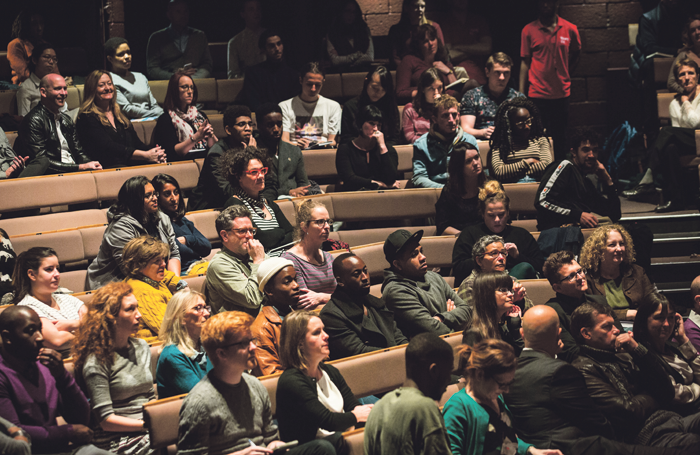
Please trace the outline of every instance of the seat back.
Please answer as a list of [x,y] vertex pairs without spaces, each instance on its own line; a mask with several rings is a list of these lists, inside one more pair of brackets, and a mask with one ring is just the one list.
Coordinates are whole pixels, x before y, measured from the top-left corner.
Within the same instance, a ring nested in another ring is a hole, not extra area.
[[90,263],[98,254],[107,226],[103,224],[103,226],[88,227],[80,229],[78,231],[82,238],[83,252],[83,257]]
[[197,230],[199,230],[210,242],[219,241],[219,236],[216,230],[215,221],[220,212],[217,210],[204,210],[200,211],[190,212],[186,214],[186,218],[194,224]]
[[546,303],[549,299],[554,298],[556,294],[548,280],[544,279],[535,279],[531,280],[520,280],[520,282],[526,289],[528,298],[536,305]]
[[159,173],[169,174],[176,178],[183,190],[191,189],[196,186],[198,178],[198,169],[196,165],[193,161],[184,161],[171,163],[129,167],[127,168],[113,169],[93,172],[94,178],[97,188],[97,199],[101,201],[116,199],[119,191],[125,181],[132,177],[141,175],[146,176],[149,180]]
[[17,115],[18,110],[17,107],[17,102],[16,98],[17,94],[17,90],[0,90],[0,114],[4,114]]
[[68,106],[68,109],[72,109],[79,108],[81,104],[81,100],[80,93],[76,86],[71,86],[67,88],[67,95],[66,102]]
[[178,438],[179,424],[179,415],[183,400],[187,394],[177,396],[150,402],[143,405],[143,410],[144,426],[148,429],[150,440],[150,447],[154,450],[159,450],[177,442]]
[[238,78],[236,79],[220,79],[216,81],[217,85],[218,95],[218,104],[230,104],[235,102],[237,97],[243,86],[244,78]]
[[0,180],[0,193],[2,197],[0,201],[0,213],[18,210],[30,209],[97,201],[97,192],[94,177],[89,173],[75,173],[17,179]]
[[167,93],[167,89],[169,82],[168,80],[154,80],[148,82],[151,92],[161,107],[164,102]]
[[10,236],[14,236],[18,235],[50,232],[59,230],[72,229],[79,226],[101,225],[107,223],[106,210],[89,209],[80,211],[68,212],[61,212],[42,215],[4,219],[0,219],[0,228],[4,229]]
[[216,79],[210,78],[204,79],[196,79],[195,82],[197,89],[198,94],[197,101],[199,103],[204,103],[214,105],[217,101],[217,83]]
[[343,97],[345,99],[350,99],[359,96],[362,92],[366,75],[366,73],[362,72],[353,72],[351,73],[345,73],[341,74]]
[[515,218],[519,215],[532,216],[536,215],[536,210],[534,204],[539,183],[536,182],[532,183],[503,184],[506,193],[510,200],[510,210],[511,218]]
[[333,179],[337,178],[337,173],[335,163],[336,149],[323,149],[319,150],[306,150],[302,151],[304,165],[308,178],[312,180],[325,179]]
[[321,94],[325,97],[332,100],[341,99],[343,96],[343,92],[341,76],[340,74],[326,74]]
[[51,247],[56,251],[59,261],[62,264],[79,262],[84,260],[83,246],[82,239],[79,230],[69,230],[42,234],[34,234],[15,236],[10,237],[14,249],[17,255],[34,247]]

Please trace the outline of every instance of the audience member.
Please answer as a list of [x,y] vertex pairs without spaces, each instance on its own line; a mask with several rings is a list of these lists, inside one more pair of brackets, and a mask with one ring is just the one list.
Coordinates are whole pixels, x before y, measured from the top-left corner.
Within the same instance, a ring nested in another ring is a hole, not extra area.
[[[487,58],[492,52],[492,41],[490,29],[486,18],[472,9],[470,10],[468,0],[448,0],[444,4],[443,11],[438,16],[444,36],[444,40],[451,62],[455,65],[466,69],[469,78],[474,80],[480,85],[487,85],[487,77],[484,73]],[[498,28],[500,33],[503,24],[499,24]]]
[[[447,52],[442,41],[438,37],[436,30],[432,25],[426,24],[419,26],[412,35],[409,53],[403,57],[396,71],[396,94],[399,101],[408,100],[416,95],[419,78],[425,70],[432,67],[436,69],[445,87],[457,80]],[[458,91],[445,89],[451,96],[457,96]]]
[[303,149],[307,149],[317,144],[324,144],[328,142],[328,147],[336,147],[336,136],[340,133],[341,107],[337,102],[320,95],[325,78],[325,74],[318,62],[312,62],[305,65],[300,73],[301,94],[279,103],[283,114],[283,127],[282,140],[297,145]]
[[519,355],[523,349],[523,343],[520,333],[522,310],[515,305],[514,299],[517,291],[514,287],[513,280],[506,271],[500,272],[480,273],[473,283],[474,307],[471,329],[481,333],[483,339],[499,339],[505,341],[515,350],[515,354]]
[[[538,231],[544,230],[569,224],[579,224],[583,228],[597,228],[601,216],[609,217],[614,223],[621,218],[620,202],[615,184],[602,163],[598,159],[599,151],[604,142],[595,131],[585,128],[577,130],[571,141],[571,160],[556,161],[547,167],[536,194],[535,207],[537,211]],[[597,177],[599,185],[593,183],[589,175]]]
[[120,109],[112,80],[109,71],[95,70],[89,74],[85,82],[83,100],[76,124],[76,128],[80,139],[89,155],[98,159],[103,166],[112,168],[140,164],[166,163],[166,152],[158,145],[152,148],[142,142],[128,118]]
[[[653,293],[646,298],[638,309],[634,324],[633,331],[635,340],[649,350],[655,353],[664,366],[666,372],[670,379],[674,393],[672,401],[665,403],[684,415],[697,413],[700,407],[700,357],[697,350],[685,333],[682,316],[676,312],[673,306],[663,294]],[[675,339],[675,343],[671,342],[671,338]]]
[[140,314],[137,301],[128,283],[108,283],[94,294],[86,318],[77,333],[73,349],[73,355],[76,374],[84,384],[93,412],[94,444],[101,448],[119,454],[145,455],[151,453],[150,440],[143,418],[143,404],[155,400],[154,381],[151,370],[151,350],[144,340],[131,337],[139,328]]
[[121,267],[122,271],[126,277],[126,283],[130,285],[138,302],[141,315],[139,329],[136,336],[152,343],[158,335],[168,303],[176,291],[187,287],[187,283],[180,280],[178,276],[166,269],[166,261],[169,251],[168,245],[150,236],[140,236],[127,242],[123,249]]
[[696,61],[690,58],[674,62],[673,71],[684,92],[675,96],[669,107],[672,126],[666,126],[661,129],[655,141],[648,151],[648,168],[638,185],[631,190],[625,191],[621,194],[633,200],[637,200],[649,194],[657,194],[654,182],[655,174],[662,173],[664,182],[663,191],[665,203],[657,206],[655,211],[661,213],[683,210],[697,193],[697,188],[690,189],[681,162],[681,157],[696,154],[695,130],[700,127],[700,85],[698,81],[700,69]]
[[387,144],[396,145],[400,142],[400,131],[399,116],[392,75],[386,67],[380,65],[370,70],[364,80],[362,91],[359,96],[351,99],[343,105],[341,121],[340,140],[341,145],[349,143],[361,133],[356,121],[359,112],[368,105],[372,105],[381,111],[383,119],[382,128]]
[[[272,454],[274,449],[285,444],[278,439],[278,430],[273,421],[270,399],[266,389],[258,379],[245,372],[254,366],[253,355],[256,349],[250,328],[253,321],[252,316],[238,312],[229,312],[213,316],[203,325],[201,337],[202,343],[213,365],[213,369],[196,385],[183,401],[180,413],[178,451],[189,453],[205,453],[213,455],[221,455],[233,453],[258,454]],[[328,441],[312,441],[292,448],[286,453],[290,455],[330,455],[336,453]]]
[[[25,167],[25,162],[27,161],[28,157],[17,156],[11,146],[4,130],[0,127],[0,180],[18,177]],[[40,168],[43,163],[39,163]],[[39,174],[44,173],[41,170]]]
[[261,53],[265,54],[265,61],[246,69],[243,87],[238,96],[238,101],[256,112],[262,103],[273,103],[277,104],[285,100],[293,97],[300,92],[299,74],[284,61],[284,46],[281,35],[276,30],[266,30],[259,36],[258,45]]
[[331,21],[326,38],[326,50],[330,59],[333,70],[340,72],[355,72],[367,69],[374,59],[374,47],[370,29],[365,22],[362,16],[362,11],[356,0],[344,0],[338,5],[336,18]]
[[[43,38],[44,26],[44,19],[42,14],[37,11],[29,9],[23,9],[16,17],[12,25],[12,36],[13,40],[8,43],[7,52],[7,56],[12,72],[12,84],[21,85],[25,80],[30,78],[31,74],[31,66],[34,47],[45,42]],[[55,61],[54,73],[60,75],[57,64]]]
[[293,228],[277,204],[263,194],[266,184],[265,177],[269,170],[266,153],[253,146],[228,150],[221,159],[220,164],[222,176],[228,180],[234,192],[224,204],[224,208],[232,206],[243,206],[250,212],[250,218],[257,233],[256,237],[263,245],[267,253],[273,256],[278,256],[291,245],[292,241]]
[[168,270],[179,276],[181,271],[180,256],[171,222],[168,216],[158,210],[158,196],[153,186],[145,176],[137,176],[129,179],[120,188],[117,198],[117,202],[111,206],[107,213],[108,224],[97,255],[88,268],[86,285],[87,289],[94,290],[99,288],[112,281],[124,280],[125,276],[120,269],[124,247],[130,240],[143,235],[149,235],[158,239],[169,246],[169,258],[167,262]]
[[299,300],[301,293],[293,263],[289,259],[281,258],[271,258],[264,261],[257,270],[257,278],[260,291],[264,294],[263,307],[251,326],[251,331],[256,341],[257,349],[253,352],[257,363],[251,372],[256,376],[263,376],[283,372],[280,359],[280,333],[283,320],[293,311],[298,309]]
[[66,82],[62,76],[53,73],[45,76],[40,83],[41,102],[28,113],[22,120],[14,146],[17,156],[29,156],[25,169],[19,177],[26,177],[47,174],[63,173],[87,170],[98,170],[103,168],[98,161],[90,161],[82,147],[74,123],[66,113],[61,111],[66,102],[67,92]]
[[580,345],[580,356],[572,363],[583,375],[592,400],[611,422],[619,439],[631,443],[638,442],[648,446],[675,449],[696,450],[700,443],[697,425],[698,415],[683,418],[678,414],[667,411],[655,413],[673,398],[673,389],[662,364],[657,361],[654,354],[636,341],[631,333],[621,334],[616,327],[611,308],[605,304],[583,303],[573,313],[571,319],[572,333]]
[[282,324],[280,343],[281,349],[280,358],[284,371],[279,379],[276,394],[276,415],[279,423],[280,435],[283,440],[297,440],[302,444],[318,439],[323,439],[333,444],[337,452],[346,453],[342,432],[366,421],[373,405],[361,405],[355,397],[338,370],[323,362],[329,355],[328,338],[321,319],[309,312],[299,311],[291,314],[285,318]]
[[577,27],[557,14],[558,0],[538,0],[539,19],[530,23],[523,28],[521,36],[521,62],[519,90],[535,102],[540,112],[547,135],[553,138],[555,156],[557,160],[565,159],[566,151],[566,131],[568,124],[569,98],[571,91],[571,74],[577,66],[581,49],[581,41]]
[[[93,440],[93,431],[86,426],[90,419],[90,405],[73,378],[65,368],[61,357],[56,351],[43,347],[42,323],[38,314],[27,306],[13,306],[4,310],[0,316],[0,332],[2,339],[0,362],[0,415],[14,426],[11,437],[23,436],[25,442],[30,443],[34,453],[54,453],[69,452],[78,455],[104,455],[108,453],[90,444]],[[67,424],[59,425],[56,418],[60,416]]]
[[262,148],[267,150],[267,155],[271,168],[270,176],[277,179],[277,190],[278,196],[300,197],[309,194],[316,194],[317,190],[313,189],[305,171],[304,160],[300,148],[288,142],[281,140],[283,122],[282,111],[278,104],[272,103],[263,103],[256,112],[256,118],[259,136],[258,140]]
[[463,230],[454,245],[452,257],[453,266],[452,271],[456,283],[461,283],[472,271],[476,265],[472,253],[474,245],[480,238],[490,235],[498,235],[504,239],[504,248],[509,252],[505,262],[511,276],[520,279],[534,279],[541,270],[545,260],[536,241],[530,232],[523,228],[510,225],[509,208],[510,199],[497,181],[488,181],[479,192],[479,210],[483,218],[483,222],[479,224],[470,226]]
[[168,303],[159,332],[159,339],[164,344],[157,363],[156,374],[157,392],[160,399],[187,393],[201,380],[212,367],[211,363],[202,346],[201,339],[202,327],[210,315],[203,294],[187,288],[175,293]]
[[458,235],[466,228],[479,222],[481,218],[479,214],[479,195],[486,182],[486,175],[483,171],[481,160],[478,149],[471,142],[460,142],[455,144],[448,156],[449,162],[447,166],[448,178],[446,185],[442,189],[439,198],[435,205],[436,211],[436,217],[437,235]]
[[57,351],[65,357],[68,356],[74,337],[73,332],[79,327],[88,309],[81,300],[71,295],[58,293],[60,281],[59,263],[55,249],[42,247],[34,247],[19,254],[16,261],[13,274],[13,285],[15,292],[13,303],[17,305],[24,305],[32,309],[39,315],[41,322],[41,330],[45,347]]
[[458,102],[453,96],[446,95],[441,97],[435,102],[434,110],[431,120],[430,131],[414,142],[413,151],[413,183],[416,187],[435,188],[442,188],[448,180],[447,169],[448,156],[455,146],[462,142],[467,142],[478,148],[475,137],[463,132],[459,124]]
[[621,225],[614,224],[598,227],[588,238],[582,248],[580,255],[580,264],[586,271],[586,276],[588,283],[588,293],[605,297],[609,306],[613,309],[617,317],[621,320],[631,321],[635,319],[636,311],[643,299],[655,291],[655,287],[648,278],[643,268],[634,263],[635,259],[635,251],[633,241],[628,232]]
[[322,248],[324,242],[328,240],[333,222],[324,204],[313,199],[306,199],[298,207],[296,216],[295,239],[299,241],[281,256],[292,261],[297,274],[297,281],[301,289],[301,295],[299,299],[299,308],[310,310],[327,303],[336,289],[337,282],[333,270],[333,256]]
[[398,67],[405,56],[409,53],[410,43],[413,35],[419,26],[427,24],[434,27],[438,38],[444,45],[444,40],[442,31],[438,23],[428,20],[425,16],[426,5],[425,0],[403,0],[401,10],[401,14],[399,22],[391,27],[389,31],[389,39],[391,47],[391,62],[394,67]]
[[502,103],[509,100],[524,95],[509,86],[513,63],[511,58],[503,52],[497,52],[488,58],[485,69],[487,82],[481,86],[467,91],[462,98],[460,106],[460,121],[462,129],[476,138],[484,140],[490,139],[494,131],[497,110]]
[[259,50],[258,43],[260,36],[265,30],[261,25],[262,19],[262,6],[260,0],[247,0],[242,2],[239,13],[245,24],[245,28],[240,32],[228,41],[227,66],[227,75],[228,79],[241,78],[248,68],[265,61],[265,55]]
[[541,119],[536,104],[524,97],[517,97],[502,103],[497,112],[493,134],[488,142],[491,149],[489,167],[492,171],[496,179],[503,183],[515,183],[539,181],[544,173],[546,168],[552,161],[552,156],[549,139],[544,135]]
[[[608,305],[603,296],[589,294],[585,270],[577,262],[574,253],[564,250],[553,254],[548,257],[543,268],[543,272],[550,284],[556,295],[544,304],[554,309],[559,319],[560,332],[559,337],[562,343],[562,350],[557,354],[558,358],[570,363],[579,355],[579,346],[571,330],[571,316],[576,308],[587,303],[592,303],[598,305]],[[620,332],[624,332],[619,321],[615,316],[615,324]]]
[[223,120],[225,129],[228,135],[217,142],[208,150],[200,173],[197,185],[192,191],[187,206],[188,211],[194,211],[221,208],[229,197],[234,193],[230,183],[223,175],[221,167],[221,159],[225,152],[230,149],[248,145],[252,141],[251,145],[255,145],[255,140],[252,136],[253,127],[252,114],[246,106],[234,105],[228,107],[224,112]]
[[213,70],[213,64],[205,34],[201,31],[188,26],[190,11],[186,0],[169,0],[166,16],[170,22],[169,26],[164,29],[154,32],[149,38],[147,46],[147,66],[150,79],[159,80],[169,80],[179,69],[184,68],[186,75],[194,79],[210,77]]
[[410,144],[414,144],[417,140],[430,131],[431,125],[431,120],[434,115],[434,105],[443,93],[443,84],[438,73],[438,70],[434,68],[429,68],[420,76],[416,90],[416,94],[413,98],[411,103],[407,103],[404,107],[402,115],[402,130],[405,140]]
[[393,311],[397,326],[406,337],[411,338],[422,332],[431,332],[440,335],[462,330],[468,326],[472,317],[472,310],[445,281],[438,273],[428,270],[427,259],[420,244],[423,233],[422,229],[413,234],[401,229],[389,235],[383,246],[385,257],[390,267],[384,270],[384,280],[382,286],[382,296],[388,309]]
[[104,47],[106,58],[109,63],[111,70],[110,74],[114,85],[117,90],[117,101],[123,113],[130,119],[136,119],[158,117],[163,114],[163,110],[151,92],[146,76],[141,73],[131,71],[132,53],[128,41],[120,37],[113,37],[105,42]]
[[367,421],[364,440],[364,453],[368,455],[378,455],[399,453],[450,454],[450,450],[444,421],[436,402],[440,400],[450,381],[453,367],[453,352],[449,344],[432,333],[422,333],[413,338],[406,348],[406,379],[402,387],[388,393],[376,404]]
[[488,339],[473,346],[463,345],[457,354],[459,358],[459,374],[466,379],[466,387],[450,397],[443,410],[450,448],[453,455],[477,455],[491,453],[501,453],[541,455],[563,455],[559,450],[540,450],[518,438],[513,423],[513,417],[505,403],[502,394],[507,394],[514,381],[517,362],[512,346],[498,339]]
[[335,165],[342,184],[342,191],[352,191],[386,189],[399,188],[399,181],[397,180],[398,154],[392,145],[386,143],[385,136],[382,131],[383,123],[383,116],[379,108],[372,105],[367,105],[359,110],[355,118],[359,133],[357,137],[350,142],[339,146],[335,158]]
[[211,252],[211,243],[195,226],[192,222],[185,217],[185,203],[181,197],[182,193],[179,184],[176,179],[167,174],[157,174],[152,181],[155,190],[158,194],[158,203],[160,210],[170,218],[181,259],[181,276],[198,275],[205,273],[208,265],[206,258]]
[[[474,308],[478,303],[475,298],[473,289],[475,281],[482,273],[505,272],[509,272],[506,268],[507,264],[508,251],[505,247],[505,241],[501,236],[495,235],[486,235],[476,241],[472,250],[472,259],[474,262],[474,267],[471,273],[461,283],[458,290],[458,294],[469,307]],[[511,276],[513,283],[514,295],[513,300],[523,313],[534,304],[527,298],[526,290],[516,278]]]
[[693,14],[687,21],[682,31],[683,46],[674,61],[674,65],[671,66],[668,77],[667,84],[668,90],[672,93],[676,93],[680,95],[684,94],[685,90],[682,84],[676,79],[676,75],[674,70],[675,64],[688,58],[696,62],[700,66],[700,14]]
[[685,333],[691,341],[695,348],[700,350],[700,275],[693,280],[691,284],[690,293],[693,300],[693,305],[689,317],[685,320],[684,325]]
[[30,440],[28,434],[14,424],[0,417],[0,450],[7,455],[31,455],[31,449]]
[[210,262],[206,275],[205,288],[206,301],[211,307],[214,314],[226,311],[242,311],[253,315],[257,315],[263,299],[263,293],[259,290],[256,276],[260,264],[267,258],[262,245],[259,241],[253,238],[257,230],[253,226],[250,213],[244,206],[236,205],[227,208],[221,211],[216,220],[216,229],[222,241],[222,249],[216,253]]
[[14,270],[17,257],[8,234],[4,229],[0,228],[0,300],[3,305],[14,298],[14,288],[12,284]]
[[[153,134],[153,142],[161,144],[166,153],[168,161],[172,162],[187,159],[193,159],[205,157],[208,150],[216,144],[218,140],[206,114],[197,108],[197,88],[192,78],[184,71],[178,70],[170,78],[164,103],[165,112],[158,118]],[[175,0],[180,3],[185,0]]]
[[[56,73],[57,64],[58,60],[53,46],[43,41],[35,46],[29,61],[30,76],[21,84],[16,96],[17,98],[17,109],[18,115],[23,116],[27,115],[32,109],[38,105],[41,99],[40,88],[39,90],[41,80],[47,75],[52,73]],[[68,106],[64,102],[61,112],[68,112]]]
[[345,253],[338,256],[333,263],[333,270],[338,286],[327,305],[321,310],[320,317],[329,336],[330,359],[338,359],[408,343],[408,340],[398,328],[394,320],[392,312],[387,309],[383,300],[370,294],[370,285],[369,274],[363,260],[352,253]]

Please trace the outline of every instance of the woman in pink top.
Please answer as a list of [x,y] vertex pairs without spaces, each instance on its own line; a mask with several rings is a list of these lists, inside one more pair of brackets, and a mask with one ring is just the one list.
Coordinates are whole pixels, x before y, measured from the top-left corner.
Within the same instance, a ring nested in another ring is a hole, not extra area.
[[409,103],[405,105],[402,116],[402,131],[407,142],[412,144],[420,137],[428,132],[430,128],[430,121],[433,111],[433,106],[435,102],[443,93],[443,83],[436,68],[430,68],[421,75],[416,88],[416,94],[413,98],[413,103]]

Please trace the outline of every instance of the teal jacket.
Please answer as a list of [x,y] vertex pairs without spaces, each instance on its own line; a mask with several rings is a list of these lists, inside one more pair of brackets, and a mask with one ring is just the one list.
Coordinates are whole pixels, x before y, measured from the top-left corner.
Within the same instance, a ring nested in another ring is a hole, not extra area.
[[157,365],[156,376],[158,395],[159,399],[165,398],[187,393],[212,369],[212,365],[204,352],[203,354],[206,360],[206,366],[203,365],[204,361],[198,362],[187,356],[180,351],[176,345],[171,344],[164,347],[159,357]]

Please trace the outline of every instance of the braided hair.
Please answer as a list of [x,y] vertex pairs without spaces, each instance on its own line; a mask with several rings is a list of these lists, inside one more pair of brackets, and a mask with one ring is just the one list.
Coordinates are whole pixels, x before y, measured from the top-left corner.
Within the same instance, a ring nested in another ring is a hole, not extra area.
[[545,135],[539,111],[534,103],[530,100],[521,96],[504,101],[499,107],[495,119],[494,130],[489,142],[490,150],[498,150],[502,160],[506,160],[509,155],[513,152],[512,135],[512,130],[510,116],[519,109],[523,108],[528,110],[532,119],[532,124],[530,132],[530,140],[535,140]]

